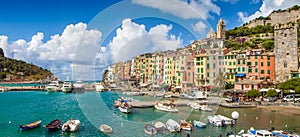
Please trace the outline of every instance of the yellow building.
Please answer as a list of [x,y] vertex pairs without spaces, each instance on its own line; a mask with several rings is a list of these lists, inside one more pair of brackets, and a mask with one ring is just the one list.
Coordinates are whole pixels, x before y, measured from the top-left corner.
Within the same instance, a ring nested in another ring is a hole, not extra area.
[[206,82],[206,76],[207,78],[206,73],[207,75],[206,71],[206,67],[207,61],[206,54],[204,50],[199,50],[195,52],[194,65],[194,75],[195,73],[194,80],[195,86],[199,87],[200,86],[204,86]]
[[167,52],[164,58],[164,80],[167,85],[174,85],[176,80],[175,77],[175,57],[176,53],[173,51],[174,52],[169,51],[168,54]]
[[235,75],[237,66],[236,65],[237,59],[236,61],[236,56],[235,52],[227,52],[229,53],[225,54],[225,65],[227,77],[226,83],[227,82],[231,84],[234,84],[235,80]]

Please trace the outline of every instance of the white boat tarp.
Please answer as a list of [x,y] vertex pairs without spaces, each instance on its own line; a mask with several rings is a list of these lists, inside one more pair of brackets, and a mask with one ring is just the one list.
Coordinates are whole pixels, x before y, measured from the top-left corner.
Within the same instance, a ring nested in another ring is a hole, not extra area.
[[181,89],[183,87],[179,86],[176,86],[175,89]]
[[142,84],[139,86],[144,87],[148,86],[148,84]]

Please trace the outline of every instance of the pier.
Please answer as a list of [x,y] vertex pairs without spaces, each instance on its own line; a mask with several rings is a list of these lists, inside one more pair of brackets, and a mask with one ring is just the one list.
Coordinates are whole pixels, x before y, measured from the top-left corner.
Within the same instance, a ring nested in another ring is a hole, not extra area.
[[7,86],[3,86],[1,87],[0,88],[0,92],[15,91],[24,91],[33,90],[37,90],[42,91],[40,90],[45,90],[45,87],[43,86],[13,86],[11,87]]

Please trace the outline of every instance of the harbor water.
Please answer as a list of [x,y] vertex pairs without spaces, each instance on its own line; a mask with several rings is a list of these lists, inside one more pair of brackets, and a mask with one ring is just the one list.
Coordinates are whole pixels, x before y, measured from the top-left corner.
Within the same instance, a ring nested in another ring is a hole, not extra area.
[[[221,114],[231,118],[231,112],[238,111],[240,115],[240,117],[237,122],[237,131],[243,129],[246,131],[251,127],[262,129],[270,129],[274,127],[278,129],[289,130],[291,131],[300,128],[300,115],[284,115],[270,111],[266,111],[256,108],[237,108],[233,109],[220,107],[215,107],[215,112],[205,112],[194,110],[188,107],[177,107],[181,111],[178,113],[168,113],[156,110],[153,108],[134,108],[132,114],[126,114],[119,112],[117,108],[114,108],[114,100],[118,99],[121,96],[126,96],[119,92],[106,92],[100,93],[91,91],[77,94],[67,94],[59,92],[53,93],[49,93],[45,91],[20,91],[16,92],[8,92],[0,93],[0,137],[13,137],[17,136],[32,137],[72,136],[76,137],[105,136],[118,136],[131,137],[135,136],[139,137],[148,136],[144,131],[144,126],[149,123],[160,121],[164,122],[171,117],[173,120],[184,119],[188,121],[192,121],[195,119],[207,122],[207,116],[215,114]],[[74,133],[63,133],[60,131],[48,133],[42,126],[33,130],[25,131],[19,131],[18,129],[20,124],[27,124],[38,120],[42,120],[42,125],[45,125],[57,118],[64,122],[71,118],[74,119],[78,119],[81,121],[81,125],[78,131]],[[234,132],[234,126],[220,127],[214,127],[208,124],[206,128],[194,128],[191,132],[183,131],[179,133],[160,133],[154,136],[184,137],[188,134],[193,137],[216,137],[220,135],[225,136],[227,132]],[[106,124],[112,127],[114,131],[110,134],[104,134],[100,132],[99,127],[102,124]],[[134,96],[134,99],[150,101],[154,101],[158,98],[143,96],[144,97]]]

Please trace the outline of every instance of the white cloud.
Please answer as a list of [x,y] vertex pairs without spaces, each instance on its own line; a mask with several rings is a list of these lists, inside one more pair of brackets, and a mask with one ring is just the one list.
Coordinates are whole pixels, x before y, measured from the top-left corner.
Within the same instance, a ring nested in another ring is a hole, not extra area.
[[108,45],[109,51],[97,55],[103,58],[107,54],[111,53],[113,62],[124,61],[128,60],[137,55],[142,54],[148,52],[152,52],[166,50],[170,49],[173,50],[177,48],[182,47],[182,40],[174,35],[169,35],[170,30],[172,29],[172,25],[167,26],[163,24],[157,25],[149,29],[149,31],[146,30],[144,25],[133,22],[129,19],[124,19],[120,28],[117,29],[116,35],[113,39]]
[[259,10],[255,12],[255,13],[249,16],[243,12],[238,12],[237,14],[242,21],[244,23],[254,19],[261,16],[267,16],[274,10],[282,9],[286,9],[295,5],[299,5],[300,3],[300,1],[298,0],[263,0],[263,4],[262,5],[259,9]]
[[200,21],[194,25],[192,25],[192,28],[197,32],[201,34],[208,32],[206,31],[207,27],[207,25],[201,21]]
[[[231,4],[234,4],[240,0],[220,0],[218,1],[227,2]],[[215,0],[213,1],[217,1],[219,0]]]
[[260,0],[253,0],[249,3],[252,4],[256,4],[260,2]]
[[59,76],[63,74],[68,74],[68,76],[72,76],[71,64],[76,65],[77,64],[91,65],[95,57],[97,50],[99,47],[99,42],[101,39],[101,32],[97,30],[87,30],[87,25],[83,23],[79,23],[74,25],[73,24],[66,26],[66,27],[61,35],[57,34],[52,36],[50,40],[43,42],[44,38],[44,34],[40,32],[33,36],[32,35],[31,41],[27,42],[21,39],[8,44],[8,36],[0,36],[0,47],[3,48],[5,55],[9,57],[22,60],[41,66],[50,70],[55,74]]
[[210,13],[214,13],[218,15],[220,15],[220,7],[219,7],[210,0],[132,0],[133,3],[153,8],[158,9],[163,12],[166,13],[186,19],[197,19],[201,18],[206,19],[209,17],[212,17],[208,14]]

